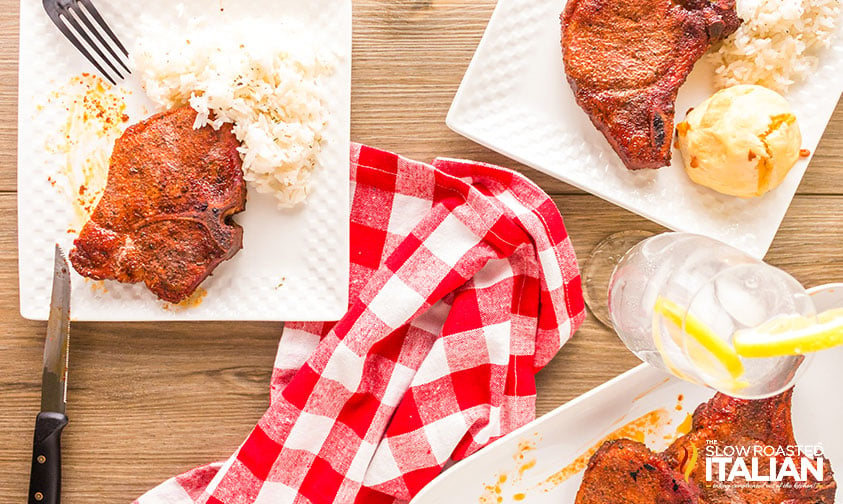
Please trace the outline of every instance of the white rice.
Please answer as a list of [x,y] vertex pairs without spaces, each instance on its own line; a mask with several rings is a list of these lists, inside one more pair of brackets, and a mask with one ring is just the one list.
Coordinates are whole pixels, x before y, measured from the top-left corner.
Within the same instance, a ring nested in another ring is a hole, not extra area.
[[743,23],[737,31],[727,39],[712,56],[719,66],[716,70],[715,84],[719,89],[739,84],[758,84],[782,93],[786,92],[792,84],[803,80],[812,73],[817,64],[819,51],[829,46],[839,21],[840,9],[840,0],[737,0],[737,12]]
[[268,23],[251,21],[247,23],[230,23],[223,26],[202,26],[202,21],[194,21],[187,31],[162,26],[146,30],[134,53],[135,67],[150,98],[163,107],[168,108],[188,104],[198,112],[195,129],[208,124],[217,129],[225,123],[233,123],[233,131],[239,141],[245,179],[257,192],[274,194],[280,208],[289,208],[303,201],[309,193],[309,179],[317,166],[328,116],[322,97],[321,77],[333,70],[327,55],[316,53],[306,34],[289,24]]

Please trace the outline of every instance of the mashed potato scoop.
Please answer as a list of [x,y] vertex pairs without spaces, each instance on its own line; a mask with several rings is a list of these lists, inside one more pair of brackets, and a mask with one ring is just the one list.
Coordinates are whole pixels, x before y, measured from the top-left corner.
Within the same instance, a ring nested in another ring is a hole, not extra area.
[[687,175],[695,182],[724,194],[747,198],[761,196],[779,186],[799,158],[802,140],[797,120],[788,102],[779,94],[762,86],[752,85],[737,85],[719,91],[688,113],[686,119],[677,125],[678,141]]

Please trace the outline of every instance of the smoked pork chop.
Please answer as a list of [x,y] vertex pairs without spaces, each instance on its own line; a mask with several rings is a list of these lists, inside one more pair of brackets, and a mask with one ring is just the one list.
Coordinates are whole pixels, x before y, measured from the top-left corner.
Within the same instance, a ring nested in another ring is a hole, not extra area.
[[[729,447],[733,449],[760,447],[786,448],[796,446],[791,419],[791,391],[764,400],[742,400],[719,394],[697,408],[693,416],[691,432],[677,439],[665,452],[655,453],[639,442],[624,439],[606,442],[590,459],[576,498],[576,504],[666,504],[673,503],[728,504],[830,504],[834,502],[836,487],[829,461],[823,460],[823,481],[798,483],[788,476],[780,482],[748,482],[739,476],[734,481],[721,483],[716,474],[713,481],[706,481],[707,448],[712,446]],[[759,475],[769,474],[769,458],[760,455]],[[801,455],[793,458],[798,470],[801,466]]]
[[584,479],[576,497],[575,504],[631,504],[642,503],[675,504],[696,504],[696,487],[686,482],[682,474],[673,469],[660,454],[654,453],[642,443],[627,439],[619,439],[604,443],[589,460]]
[[713,44],[734,32],[741,23],[735,12],[735,0],[569,0],[562,15],[562,42],[565,71],[577,102],[607,139],[628,169],[658,168],[670,164],[674,119],[674,104],[679,87],[683,84],[696,62]]
[[[761,483],[747,482],[739,475],[732,484],[718,485],[706,481],[705,449],[707,445],[741,447],[781,447],[796,446],[791,417],[792,389],[768,399],[754,400],[736,399],[719,393],[709,401],[699,406],[693,416],[692,431],[678,439],[663,453],[673,467],[681,467],[695,447],[698,453],[698,461],[690,472],[690,477],[701,489],[700,501],[709,504],[817,504],[834,502],[836,487],[829,461],[824,458],[823,481],[800,486],[792,477],[785,477],[782,482]],[[769,475],[769,459],[762,456],[758,474]],[[801,455],[793,458],[797,468],[801,467]],[[779,467],[785,457],[778,457]]]
[[95,279],[112,279],[127,283],[144,282],[160,299],[177,303],[188,297],[219,263],[230,258],[242,248],[242,228],[229,218],[245,209],[246,191],[238,150],[239,143],[227,124],[217,131],[207,126],[197,130],[192,129],[196,113],[191,107],[183,107],[156,115],[128,128],[115,144],[110,163],[106,188],[90,219],[83,228],[69,257],[74,267],[81,275]]

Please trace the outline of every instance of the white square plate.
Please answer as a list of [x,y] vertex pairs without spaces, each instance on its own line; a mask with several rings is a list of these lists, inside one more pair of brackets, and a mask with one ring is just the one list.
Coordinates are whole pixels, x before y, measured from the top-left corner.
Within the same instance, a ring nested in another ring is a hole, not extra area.
[[[201,301],[188,307],[167,305],[142,285],[92,282],[74,273],[72,300],[73,320],[337,320],[346,311],[349,267],[349,151],[350,123],[351,0],[323,0],[304,2],[293,0],[223,0],[143,1],[116,0],[96,2],[100,12],[130,51],[139,35],[140,18],[170,23],[182,4],[185,24],[190,17],[201,16],[207,23],[224,23],[238,19],[283,20],[300,25],[310,32],[317,47],[336,56],[333,74],[325,78],[325,98],[329,116],[319,168],[313,175],[313,190],[305,203],[295,210],[277,211],[273,198],[249,189],[246,210],[234,218],[244,229],[244,248],[230,260],[224,262],[199,286],[205,293]],[[21,0],[18,174],[18,214],[20,293],[21,315],[31,319],[46,319],[49,309],[54,243],[58,242],[68,252],[76,235],[67,232],[74,218],[72,203],[47,180],[57,174],[61,159],[46,151],[46,141],[66,120],[66,112],[47,100],[49,94],[74,76],[93,69],[49,20],[40,2]],[[131,92],[126,110],[133,124],[157,110],[144,95],[136,76],[119,84]]]
[[[447,124],[453,130],[485,146],[674,230],[698,233],[721,240],[759,258],[766,254],[808,165],[809,159],[800,160],[780,187],[761,198],[745,200],[720,194],[691,182],[682,168],[681,158],[675,148],[672,166],[654,170],[628,171],[602,135],[576,103],[564,73],[560,43],[561,31],[559,16],[566,2],[543,0],[499,0],[487,28],[448,113]],[[797,116],[803,135],[803,147],[814,152],[843,89],[843,38],[839,29],[832,46],[822,52],[819,67],[809,81],[794,86],[787,96]],[[713,68],[702,59],[680,90],[676,105],[677,121],[684,118],[684,112],[713,93]]]
[[[447,470],[418,494],[411,504],[437,504],[443,502],[458,502],[488,504],[523,502],[531,504],[573,504],[584,472],[572,470],[564,481],[553,477],[619,427],[652,411],[663,410],[669,418],[669,423],[653,424],[663,426],[649,431],[644,430],[646,445],[659,452],[667,447],[675,435],[677,428],[696,407],[713,396],[712,390],[671,377],[656,369],[644,364],[594,389],[491,444]],[[829,398],[829,383],[843,383],[843,369],[839,364],[843,356],[843,347],[819,353],[798,381],[794,391],[792,414],[795,438],[802,445],[821,445],[824,453],[838,472],[843,462],[843,432],[839,427],[843,421],[843,400]],[[843,306],[843,284],[836,284],[812,293],[819,311]],[[843,484],[837,488],[836,500],[843,498]],[[682,406],[681,411],[676,408],[678,400]]]

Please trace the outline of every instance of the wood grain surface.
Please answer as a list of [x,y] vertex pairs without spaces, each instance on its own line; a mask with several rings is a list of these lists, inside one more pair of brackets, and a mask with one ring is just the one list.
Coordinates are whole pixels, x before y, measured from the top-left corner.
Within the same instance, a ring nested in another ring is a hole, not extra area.
[[[73,325],[68,402],[70,425],[64,435],[64,504],[127,502],[166,478],[196,466],[225,458],[239,445],[268,404],[268,382],[281,326],[274,323],[179,323],[151,324],[83,323]],[[616,231],[638,228],[660,230],[656,225],[486,149],[451,132],[444,124],[446,112],[494,7],[493,0],[355,0],[351,138],[428,162],[437,155],[470,158],[516,168],[528,175],[553,196],[565,218],[571,236],[581,259],[601,238]],[[23,502],[27,490],[32,428],[39,406],[41,361],[45,323],[26,321],[19,316],[16,219],[16,137],[18,0],[0,0],[0,210],[0,352],[0,503]],[[839,106],[767,258],[770,263],[787,269],[807,286],[843,278],[843,179],[837,172],[843,168],[843,107]],[[639,363],[609,330],[590,318],[539,377],[538,413],[548,411]]]

